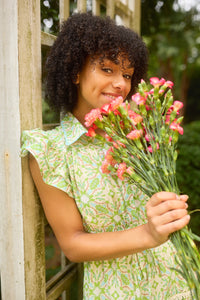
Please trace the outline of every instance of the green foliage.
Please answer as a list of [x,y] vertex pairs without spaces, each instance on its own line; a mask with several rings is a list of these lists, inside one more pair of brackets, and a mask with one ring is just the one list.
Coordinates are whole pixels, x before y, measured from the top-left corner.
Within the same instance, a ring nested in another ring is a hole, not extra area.
[[200,77],[200,68],[198,69],[197,69],[192,78],[188,92],[188,99],[185,110],[187,112],[185,115],[184,119],[185,123],[189,123],[193,121],[198,120],[200,119],[200,101],[197,100],[200,99],[199,79]]
[[46,101],[43,100],[42,103],[42,108],[43,122],[44,124],[59,123],[60,119],[59,117],[59,113],[57,113],[53,111],[49,108],[49,106]]
[[[192,97],[188,98],[188,91],[191,86],[196,72],[199,72],[200,66],[200,44],[199,31],[200,25],[199,12],[195,6],[192,7],[186,11],[180,5],[180,1],[174,0],[162,1],[154,0],[150,1],[146,0],[142,0],[142,11],[141,34],[147,44],[149,51],[149,77],[155,76],[159,77],[163,77],[174,82],[175,84],[173,91],[175,97],[179,100],[184,102],[184,108],[186,108],[186,103],[192,104],[192,109],[194,110],[194,103],[198,98],[195,97],[193,92]],[[191,110],[185,110],[185,121],[189,122],[193,120]],[[198,90],[198,84],[192,88]],[[200,115],[200,111],[198,111],[198,116],[194,119],[198,119]]]
[[[45,257],[46,261],[50,260],[54,257],[55,253],[55,249],[53,245],[49,245],[45,247]],[[46,281],[47,281],[56,274],[57,274],[59,270],[60,272],[60,266],[57,266],[59,267],[51,268],[46,269]]]
[[[53,34],[57,34],[59,30],[59,1],[51,0],[47,0],[49,1],[40,1],[41,7],[41,30]],[[49,23],[46,23],[47,22]]]
[[[191,123],[184,126],[184,132],[183,136],[180,136],[178,144],[178,149],[179,153],[177,163],[177,178],[181,193],[188,194],[189,196],[188,205],[189,203],[189,210],[191,211],[195,209],[200,209],[200,121],[196,121]],[[199,217],[200,212],[197,212],[191,215],[191,220],[190,224],[192,229],[195,233],[199,235],[200,229],[200,215]]]
[[[57,0],[42,0],[44,1],[40,1],[41,5],[41,30],[56,35],[59,31],[59,25],[60,27],[59,20],[59,1]],[[69,1],[70,7],[70,16],[77,8],[77,0],[71,0]]]

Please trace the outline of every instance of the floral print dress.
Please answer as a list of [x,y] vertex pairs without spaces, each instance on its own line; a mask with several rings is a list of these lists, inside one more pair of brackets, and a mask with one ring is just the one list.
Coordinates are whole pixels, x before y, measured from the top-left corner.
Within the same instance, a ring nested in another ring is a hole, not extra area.
[[[101,171],[101,164],[106,150],[109,146],[99,141],[86,136],[86,130],[72,114],[68,113],[59,126],[52,130],[44,131],[37,129],[22,132],[22,150],[21,155],[24,156],[29,152],[36,158],[44,181],[48,184],[62,190],[75,199],[78,208],[82,217],[85,231],[92,233],[117,231],[129,229],[142,224],[146,222],[145,205],[148,198],[139,191],[136,187],[125,182],[110,174],[103,174]],[[145,299],[160,300],[173,300],[192,299],[186,283],[179,273],[170,268],[177,268],[175,260],[176,251],[170,241],[164,244],[156,248],[146,250],[140,253],[130,255],[120,258],[108,260],[94,261],[84,263],[84,300],[112,300],[116,299],[127,300]]]

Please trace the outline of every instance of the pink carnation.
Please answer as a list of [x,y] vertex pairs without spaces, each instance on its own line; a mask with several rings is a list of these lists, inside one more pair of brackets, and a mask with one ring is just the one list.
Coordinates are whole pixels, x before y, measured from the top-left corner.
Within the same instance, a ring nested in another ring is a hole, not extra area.
[[117,141],[115,142],[113,142],[113,146],[117,149],[121,148],[120,147],[120,146],[124,148],[126,148],[125,144],[121,143],[123,142]]
[[132,131],[127,135],[127,139],[128,138],[133,140],[138,139],[142,136],[143,132],[141,129],[139,130],[136,129]]
[[151,135],[145,134],[145,140],[149,142],[150,140],[154,140],[155,138]]
[[107,134],[105,134],[105,137],[107,141],[112,142],[114,140]]
[[116,163],[115,158],[114,160],[113,155],[114,151],[113,153],[113,147],[110,147],[107,151],[105,157],[106,160],[110,165],[114,166]]
[[102,118],[101,111],[98,107],[97,109],[92,109],[89,113],[85,115],[85,126],[88,127],[90,127],[98,118],[101,122]]
[[170,129],[174,131],[178,131],[179,133],[179,134],[183,135],[183,128],[177,123],[176,122],[176,121],[172,122],[170,125]]
[[110,104],[107,103],[105,104],[101,107],[101,112],[105,114],[108,114],[111,110]]
[[86,136],[93,137],[97,136],[96,135],[96,133],[93,127],[91,127],[88,129],[88,133],[87,131]]
[[110,169],[109,171],[108,166],[111,164],[105,159],[102,164],[101,167],[102,173],[108,173],[106,174],[110,173]]
[[173,109],[176,111],[178,111],[183,107],[183,103],[180,101],[174,101],[173,105]]
[[113,111],[117,109],[123,102],[123,97],[120,96],[118,97],[110,103],[110,107],[111,111]]
[[129,167],[126,169],[126,173],[129,173],[127,174],[132,175],[134,171],[135,170],[131,167]]
[[170,114],[167,112],[165,123],[168,124],[170,123]]
[[144,105],[146,101],[146,98],[140,95],[140,93],[137,93],[132,96],[132,101],[133,101],[138,105]]
[[[149,152],[151,152],[152,154],[153,150],[152,146],[148,146],[147,149],[148,147]],[[158,151],[159,147],[159,144],[157,142],[156,144],[156,148]]]
[[165,84],[165,79],[163,78],[159,79],[158,77],[151,77],[150,79],[150,83],[154,86],[160,86],[164,84]]
[[171,81],[166,81],[165,84],[165,86],[171,89],[173,87],[174,83]]
[[133,124],[134,125],[135,125],[142,122],[143,119],[142,116],[141,116],[133,111],[131,109],[130,111],[129,109],[128,114]]
[[126,163],[122,162],[124,163],[120,163],[117,170],[117,175],[119,179],[124,180],[123,174],[126,172]]
[[125,110],[129,110],[130,108],[130,104],[128,103],[124,103],[124,101],[121,105]]

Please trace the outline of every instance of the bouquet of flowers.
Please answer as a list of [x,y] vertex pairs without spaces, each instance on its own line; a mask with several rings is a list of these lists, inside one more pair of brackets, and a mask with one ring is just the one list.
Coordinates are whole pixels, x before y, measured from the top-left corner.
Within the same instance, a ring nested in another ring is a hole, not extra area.
[[[85,116],[85,125],[89,127],[87,135],[93,137],[104,139],[101,135],[97,134],[95,130],[98,128],[105,132],[105,138],[110,147],[106,153],[105,159],[102,163],[102,172],[116,175],[122,180],[126,177],[129,181],[139,187],[144,193],[150,197],[155,193],[162,191],[168,191],[180,194],[176,179],[176,166],[177,152],[176,147],[179,134],[183,134],[183,128],[179,125],[184,117],[179,117],[179,111],[183,107],[183,103],[179,101],[174,101],[172,91],[173,83],[162,78],[152,77],[148,85],[143,79],[138,86],[138,92],[131,96],[136,108],[131,109],[130,104],[123,101],[122,97],[118,97],[109,104],[105,104],[101,109],[94,109]],[[178,270],[186,280],[190,289],[193,299],[200,299],[200,255],[194,242],[194,239],[200,241],[199,237],[192,233],[188,226],[172,234],[170,238],[177,251],[177,262],[181,269]]]

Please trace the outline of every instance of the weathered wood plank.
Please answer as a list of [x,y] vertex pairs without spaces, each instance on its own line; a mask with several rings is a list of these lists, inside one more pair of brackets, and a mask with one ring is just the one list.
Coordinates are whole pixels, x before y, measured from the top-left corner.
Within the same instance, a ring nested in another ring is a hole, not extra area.
[[87,8],[87,1],[85,0],[77,0],[77,10],[80,12],[86,12]]
[[62,23],[62,22],[68,18],[70,14],[70,1],[68,0],[59,0],[59,11],[60,17],[59,15],[60,21],[59,19],[60,23],[61,25]]
[[56,36],[42,31],[41,34],[41,43],[42,45],[51,47],[56,39]]
[[[21,130],[34,128],[37,127],[42,127],[41,79],[41,45],[40,12],[40,1],[28,0],[18,0],[18,5],[19,21],[18,25],[19,33],[19,86],[20,104],[21,120]],[[22,166],[23,174],[22,178],[23,208],[24,234],[25,268],[26,300],[41,300],[46,299],[45,286],[45,266],[44,243],[44,225],[43,212],[29,172],[28,163],[28,158],[24,158],[22,161]]]
[[57,282],[47,293],[47,300],[55,300],[61,295],[63,291],[68,290],[72,284],[77,278],[77,267],[75,267],[64,277]]
[[24,260],[23,227],[22,206],[21,197],[22,199],[21,160],[19,156],[20,148],[20,123],[19,100],[19,87],[18,64],[18,13],[17,2],[14,0],[2,0],[0,3],[0,184],[1,205],[0,216],[0,259],[1,281],[1,291],[3,300],[9,299],[16,300],[20,299],[25,300]]
[[134,3],[134,9],[132,17],[130,26],[139,34],[140,34],[141,30],[141,0],[135,0]]
[[115,18],[115,5],[114,0],[107,0],[106,5],[107,3],[106,10],[106,15],[113,19]]

